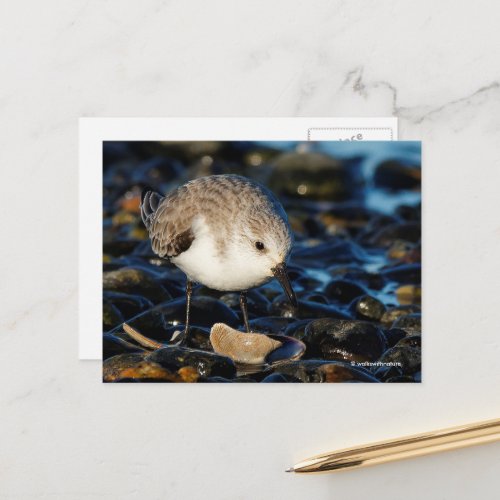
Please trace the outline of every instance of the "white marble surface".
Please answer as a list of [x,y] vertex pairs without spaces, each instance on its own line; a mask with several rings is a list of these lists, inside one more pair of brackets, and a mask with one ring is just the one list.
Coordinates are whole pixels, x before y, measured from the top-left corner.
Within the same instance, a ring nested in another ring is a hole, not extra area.
[[[2,2],[0,43],[3,67],[0,87],[2,239],[0,362],[3,383],[0,392],[0,499],[84,499],[197,498],[226,499],[311,498],[442,499],[497,498],[500,487],[500,443],[336,476],[295,477],[282,472],[291,462],[326,449],[500,415],[500,331],[498,318],[500,229],[498,191],[500,152],[500,57],[499,4],[495,1],[365,1],[231,0],[217,1],[145,0],[138,2],[83,0],[60,2]],[[398,116],[401,139],[423,139],[425,171],[424,285],[425,383],[416,387],[292,386],[265,387],[101,385],[99,363],[77,362],[77,120],[79,116]]]

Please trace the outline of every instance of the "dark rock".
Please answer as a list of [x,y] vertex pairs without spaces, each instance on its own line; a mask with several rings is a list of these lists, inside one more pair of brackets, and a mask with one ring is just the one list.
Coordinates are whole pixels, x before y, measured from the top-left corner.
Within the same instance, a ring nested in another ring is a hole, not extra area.
[[316,382],[338,383],[343,382],[366,382],[377,383],[380,381],[374,377],[366,370],[354,367],[349,364],[338,361],[306,360],[301,360],[280,365],[276,367],[275,372],[286,376],[290,376],[307,383]]
[[398,301],[401,305],[405,305],[414,304],[420,305],[421,301],[422,290],[420,286],[414,285],[403,285],[398,288],[395,293]]
[[421,333],[421,314],[414,313],[398,317],[393,324],[393,328],[399,328],[405,330],[409,334],[417,334]]
[[386,348],[386,340],[381,330],[372,324],[367,322],[349,320],[319,319],[311,322],[306,328],[303,341],[307,344],[307,357],[320,357],[327,360],[356,361],[373,361],[379,358]]
[[383,269],[380,273],[387,279],[398,283],[411,284],[421,284],[421,264],[413,264],[405,265],[407,264]]
[[355,318],[359,319],[379,322],[386,310],[385,306],[381,301],[369,295],[364,295],[355,299],[350,306],[350,310]]
[[302,320],[296,321],[290,324],[285,331],[284,335],[288,336],[293,337],[299,340],[303,340],[305,333],[306,326],[313,320],[309,319],[305,319],[307,320]]
[[138,346],[128,342],[123,339],[110,334],[103,334],[103,361],[109,358],[120,354],[133,353],[141,353],[146,352],[142,348]]
[[363,249],[353,242],[343,241],[321,243],[311,247],[306,247],[298,248],[292,252],[292,262],[311,268],[323,268],[332,264],[360,262],[366,261],[367,256]]
[[122,354],[111,357],[107,359],[103,362],[103,380],[106,382],[111,382],[119,378],[121,373],[124,369],[129,368],[135,366],[139,363],[144,360],[144,354],[136,353],[130,353],[128,354]]
[[393,325],[394,321],[401,316],[403,316],[414,313],[420,313],[420,307],[413,305],[409,305],[407,306],[401,306],[390,308],[385,312],[380,321],[385,325],[389,326]]
[[103,330],[106,331],[110,330],[115,327],[122,324],[124,320],[122,315],[118,308],[110,302],[104,298],[103,301]]
[[375,290],[380,290],[386,285],[386,281],[380,274],[366,271],[362,267],[356,266],[348,266],[336,265],[338,266],[333,266],[328,269],[328,273],[337,280],[344,280],[357,283],[362,286]]
[[269,316],[255,319],[250,321],[250,327],[252,332],[266,333],[277,334],[283,334],[289,325],[295,323],[295,321],[293,318],[277,316]]
[[417,381],[413,378],[415,377],[407,376],[394,376],[396,377],[391,377],[384,381],[387,383],[413,383]]
[[325,289],[325,294],[332,300],[334,300],[344,304],[347,304],[351,302],[356,298],[367,294],[367,292],[364,288],[357,284],[351,281],[345,280],[336,280],[330,282]]
[[421,170],[419,166],[416,166],[404,164],[396,160],[389,160],[383,162],[376,168],[374,176],[374,182],[377,187],[381,187],[393,190],[407,190],[420,189],[421,181]]
[[329,304],[329,300],[324,294],[317,292],[307,292],[300,296],[300,297],[303,301],[310,302],[314,302],[327,305]]
[[201,377],[207,377],[220,376],[226,378],[234,378],[236,374],[236,368],[231,359],[212,353],[180,347],[166,347],[155,351],[147,356],[146,360],[154,362],[171,371],[176,371],[183,367],[191,367],[195,368]]
[[418,243],[421,238],[421,227],[420,223],[414,222],[408,222],[404,223],[395,223],[384,227],[370,238],[366,242],[374,247],[389,248],[396,240],[401,240],[412,243]]
[[396,346],[389,349],[380,357],[379,361],[382,363],[392,363],[401,368],[404,375],[411,375],[421,370],[421,349],[407,346]]
[[417,348],[421,348],[421,335],[409,335],[402,339],[397,342],[396,346],[407,346]]
[[290,153],[284,153],[278,157],[274,163],[268,184],[271,190],[278,195],[294,198],[305,198],[315,200],[340,201],[352,198],[355,188],[355,168],[349,168],[341,162],[321,153],[311,152],[294,152]]
[[392,347],[396,345],[400,340],[406,337],[407,333],[406,331],[398,328],[392,328],[390,329],[385,331],[384,333],[387,340],[387,343],[388,347]]
[[166,301],[172,298],[170,295],[157,281],[158,277],[152,273],[148,272],[143,269],[130,267],[125,267],[115,271],[105,272],[103,275],[103,290],[143,296],[155,303]]
[[114,257],[118,257],[130,254],[135,248],[139,242],[135,240],[125,239],[116,240],[106,241],[103,242],[103,250],[104,254],[108,254]]
[[301,288],[307,291],[314,291],[321,287],[322,286],[322,282],[321,281],[316,279],[309,276],[304,276],[295,280],[293,284],[295,289],[297,288]]
[[290,303],[288,299],[285,295],[280,295],[271,304],[269,312],[272,315],[278,315],[289,318],[302,319],[327,317],[331,318],[348,319],[348,315],[333,306],[321,304],[321,303],[298,300],[298,307],[294,308]]
[[260,382],[265,383],[278,383],[297,382],[301,382],[301,380],[297,379],[297,378],[279,373],[272,373],[266,377]]
[[133,317],[153,307],[153,303],[149,300],[139,295],[132,295],[121,293],[104,291],[103,294],[104,300],[116,307],[120,312],[125,320]]

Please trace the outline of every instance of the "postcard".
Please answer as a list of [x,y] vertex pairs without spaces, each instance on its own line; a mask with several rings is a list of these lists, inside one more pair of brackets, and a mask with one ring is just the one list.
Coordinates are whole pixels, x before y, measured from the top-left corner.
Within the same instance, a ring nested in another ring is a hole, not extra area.
[[421,150],[420,142],[345,140],[327,141],[323,135],[321,141],[311,140],[107,140],[102,143],[102,285],[103,382],[278,383],[417,383],[421,381]]
[[397,118],[318,118],[303,118],[80,118],[79,223],[79,358],[85,360],[102,359],[103,302],[102,291],[102,231],[103,211],[102,200],[103,178],[103,141],[123,142],[128,141],[251,141],[277,141],[338,140],[352,142],[371,140],[397,140]]

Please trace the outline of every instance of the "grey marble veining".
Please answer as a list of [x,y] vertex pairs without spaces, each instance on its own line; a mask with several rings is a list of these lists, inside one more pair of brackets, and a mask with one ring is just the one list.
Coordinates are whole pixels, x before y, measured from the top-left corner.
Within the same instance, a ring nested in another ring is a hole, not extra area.
[[[3,4],[0,40],[3,68],[0,87],[2,238],[0,361],[2,384],[0,391],[0,499],[60,498],[65,499],[214,498],[218,499],[311,498],[407,498],[494,498],[498,487],[499,445],[494,445],[334,476],[292,477],[281,472],[295,461],[324,450],[500,415],[499,323],[498,318],[500,229],[498,203],[500,121],[500,43],[498,2],[366,1],[247,0],[107,2],[76,0],[65,2],[50,1]],[[423,384],[419,387],[263,387],[102,386],[99,363],[77,362],[77,278],[78,116],[398,116],[401,139],[422,139],[424,146],[424,328],[426,332]]]

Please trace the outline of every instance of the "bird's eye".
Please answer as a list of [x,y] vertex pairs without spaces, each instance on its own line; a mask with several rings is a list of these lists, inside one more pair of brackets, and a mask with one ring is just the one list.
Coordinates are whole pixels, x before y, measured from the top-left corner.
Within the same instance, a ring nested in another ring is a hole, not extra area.
[[263,243],[259,241],[258,240],[255,244],[255,245],[258,250],[264,250],[265,247]]

